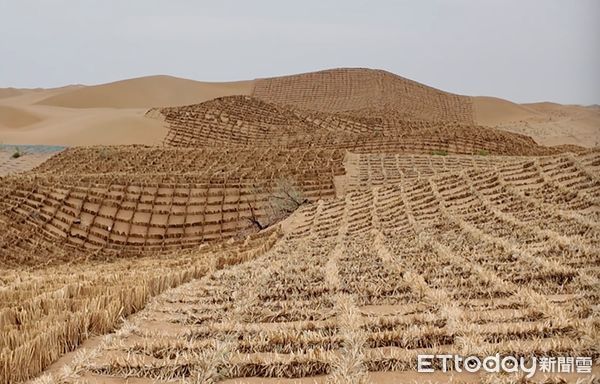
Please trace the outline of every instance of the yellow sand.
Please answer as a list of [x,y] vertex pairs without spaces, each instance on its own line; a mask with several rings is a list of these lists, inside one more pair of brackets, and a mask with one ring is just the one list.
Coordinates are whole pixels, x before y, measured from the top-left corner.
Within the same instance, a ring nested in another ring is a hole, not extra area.
[[600,146],[600,108],[566,105],[544,102],[546,103],[516,104],[506,100],[490,97],[473,97],[475,123],[529,135],[534,138],[539,144],[554,146],[552,145],[573,144],[588,147],[595,147]]
[[[167,76],[149,76],[93,86],[81,86],[77,85],[51,89],[22,89],[6,88],[0,89],[0,142],[7,144],[90,145],[105,144],[160,144],[167,132],[163,122],[143,116],[150,107],[184,105],[198,103],[222,96],[253,94],[255,80],[221,83],[202,82]],[[473,118],[476,124],[489,126],[530,135],[539,143],[545,145],[574,144],[589,147],[600,146],[600,108],[562,105],[551,103],[517,104],[506,100],[490,97],[473,97]],[[300,80],[304,79],[303,88],[310,87],[306,82],[317,77],[305,74],[297,76]]]
[[0,142],[6,144],[88,145],[113,144],[160,144],[167,131],[162,121],[143,116],[152,106],[169,106],[198,103],[218,97],[235,94],[251,94],[254,81],[246,81],[226,83],[206,83],[166,76],[151,76],[95,86],[71,86],[52,89],[30,90],[0,89],[0,95],[7,95],[0,99]]

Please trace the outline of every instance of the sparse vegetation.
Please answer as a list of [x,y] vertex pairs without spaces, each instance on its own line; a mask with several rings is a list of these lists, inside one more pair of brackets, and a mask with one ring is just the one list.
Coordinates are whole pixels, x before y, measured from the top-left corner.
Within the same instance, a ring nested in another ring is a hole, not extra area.
[[487,156],[489,155],[489,151],[485,150],[481,149],[483,150],[479,150],[475,153],[479,156]]
[[268,196],[267,209],[269,213],[269,226],[283,219],[291,214],[303,205],[309,202],[302,191],[291,181],[287,179],[278,179],[275,183],[275,187]]
[[433,150],[432,153],[432,155],[437,156],[447,156],[448,154],[449,153],[445,150]]
[[11,158],[15,159],[20,158],[23,154],[19,147],[15,147],[14,151],[11,156]]
[[[247,220],[252,224],[255,229],[259,231],[269,227],[275,224],[289,216],[303,205],[311,202],[298,187],[290,179],[277,179],[274,186],[268,190],[266,201],[264,205],[264,209],[260,210],[256,208],[254,202],[248,202],[250,214]],[[262,194],[261,190],[255,187],[253,195],[257,196]]]
[[110,160],[112,156],[111,151],[112,150],[107,147],[99,147],[97,151],[98,156],[100,160],[106,161]]

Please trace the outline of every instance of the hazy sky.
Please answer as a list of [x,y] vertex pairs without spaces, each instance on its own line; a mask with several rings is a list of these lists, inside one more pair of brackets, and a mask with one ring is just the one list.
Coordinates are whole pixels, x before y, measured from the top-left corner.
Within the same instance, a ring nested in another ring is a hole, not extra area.
[[0,87],[51,87],[74,83],[93,84],[153,74],[165,74],[207,81],[236,80],[304,72],[335,67],[366,67],[383,69],[444,90],[471,95],[492,95],[522,102],[549,100],[563,103],[600,104],[600,0],[416,0],[412,1],[310,0],[294,1],[274,0],[204,1],[182,0],[0,0]]

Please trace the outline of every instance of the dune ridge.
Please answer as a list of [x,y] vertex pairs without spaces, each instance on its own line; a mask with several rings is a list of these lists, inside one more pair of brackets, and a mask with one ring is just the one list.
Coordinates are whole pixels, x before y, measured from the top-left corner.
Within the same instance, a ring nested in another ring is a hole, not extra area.
[[22,94],[22,91],[20,89],[12,88],[0,88],[0,99],[2,98],[18,96],[18,95]]
[[578,145],[586,147],[598,147],[600,143],[600,109],[575,105],[564,105],[548,102],[518,104],[502,99],[490,97],[473,97],[474,120],[478,124],[531,136],[540,144],[551,146],[566,145]]
[[149,108],[193,105],[221,97],[240,95],[253,97],[274,105],[289,106],[297,110],[308,110],[318,113],[341,113],[354,120],[364,121],[368,130],[373,121],[391,115],[393,119],[453,122],[496,128],[529,136],[541,145],[577,145],[588,147],[600,146],[600,108],[543,103],[518,104],[502,99],[482,96],[470,97],[439,90],[385,71],[360,68],[339,68],[302,74],[235,82],[217,83],[203,82],[168,76],[149,76],[90,86],[75,85],[50,89],[0,89],[0,142],[16,144],[91,145],[105,144],[158,144],[165,140],[169,128],[154,113],[143,115]]
[[105,84],[90,86],[52,96],[38,102],[37,104],[73,108],[148,108],[156,106],[169,106],[190,104],[205,101],[218,97],[233,94],[248,94],[252,92],[253,81],[244,81],[224,83],[217,83],[203,82],[162,75],[157,75],[124,80]]
[[253,96],[270,102],[324,112],[373,111],[391,111],[402,114],[406,118],[433,120],[453,121],[469,123],[473,122],[470,98],[442,91],[386,71],[360,68],[340,68],[315,72],[256,80]]

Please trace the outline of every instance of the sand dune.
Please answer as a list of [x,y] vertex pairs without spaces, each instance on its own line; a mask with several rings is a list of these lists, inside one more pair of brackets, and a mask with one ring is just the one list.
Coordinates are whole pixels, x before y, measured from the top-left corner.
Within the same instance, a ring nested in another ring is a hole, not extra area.
[[[141,78],[98,86],[26,91],[1,99],[0,141],[83,145],[75,148],[44,148],[58,152],[42,164],[42,148],[0,146],[0,236],[0,384],[26,382],[50,367],[36,382],[126,382],[134,376],[139,383],[152,381],[299,382],[384,383],[405,379],[423,381],[433,378],[414,375],[414,362],[418,353],[440,354],[455,350],[479,356],[498,352],[519,357],[535,354],[597,357],[598,279],[600,149],[587,151],[577,147],[550,148],[539,145],[529,136],[503,130],[522,131],[549,142],[586,141],[598,133],[598,109],[542,103],[519,105],[500,99],[462,96],[443,92],[380,70],[341,69],[281,78],[243,82],[243,86],[215,85],[165,77]],[[91,335],[108,335],[89,349],[68,355]],[[504,376],[473,377],[473,382],[505,380]],[[127,143],[161,143],[165,146],[123,146]],[[201,102],[224,92],[246,92]],[[192,100],[196,104],[167,106]]]
[[90,86],[56,95],[40,101],[38,104],[72,108],[148,108],[158,106],[171,106],[191,104],[200,102],[223,96],[237,94],[248,94],[252,92],[253,81],[246,81],[223,83],[217,83],[201,82],[169,76],[151,76],[125,80],[106,84]]
[[222,83],[199,82],[167,76],[150,76],[94,86],[84,86],[76,85],[50,89],[23,90],[15,89],[4,89],[0,95],[7,95],[0,99],[0,141],[4,143],[19,144],[86,145],[119,144],[140,144],[157,145],[161,143],[167,132],[161,121],[143,116],[149,108],[155,106],[165,106],[197,103],[225,95],[240,94],[248,94],[252,91],[253,81]]
[[549,102],[522,104],[516,104],[506,100],[490,97],[473,97],[473,108],[475,122],[479,124],[528,135],[540,144],[549,146],[571,144],[587,147],[594,147],[600,145],[600,112],[599,108],[570,105],[563,105]]
[[13,97],[22,94],[22,91],[18,89],[14,88],[0,88],[0,99],[2,98],[9,97]]
[[370,121],[391,116],[404,119],[455,122],[498,128],[531,136],[540,144],[547,145],[572,144],[590,147],[600,144],[600,109],[596,107],[567,106],[553,103],[518,104],[494,97],[468,97],[445,92],[385,71],[353,68],[329,70],[296,75],[226,83],[202,82],[167,76],[150,76],[91,86],[75,85],[50,89],[0,89],[0,141],[5,143],[79,145],[114,144],[156,144],[162,142],[167,132],[163,122],[143,116],[149,108],[196,104],[223,96],[250,95],[270,103],[292,106],[297,109],[346,114],[352,118],[365,121],[365,129],[369,129]]
[[363,114],[373,111],[380,111],[384,110],[402,114],[405,118],[428,120],[455,121],[466,123],[473,123],[473,114],[469,97],[442,91],[386,71],[360,68],[341,68],[302,74],[256,80],[253,96],[269,102],[293,106],[297,108],[328,112],[339,112],[358,111]]
[[4,106],[0,105],[0,126],[5,126],[11,128],[18,128],[27,126],[42,121],[39,117],[34,114],[27,111],[21,109],[8,106]]
[[550,153],[548,148],[538,146],[530,137],[474,124],[432,120],[407,120],[404,113],[393,110],[354,111],[339,113],[299,110],[289,105],[285,107],[249,96],[229,96],[190,106],[151,109],[149,115],[162,114],[170,129],[163,143],[170,146],[194,148],[231,145],[254,148],[261,147],[292,148],[307,147],[344,149],[354,153],[374,152],[405,153],[425,153],[440,152],[470,154],[485,152],[489,154],[506,154],[517,155]]
[[521,105],[499,98],[483,96],[472,97],[474,118],[477,123],[488,126],[493,126],[510,121],[518,121],[520,120],[541,117],[541,113],[527,107],[528,106]]
[[159,120],[144,117],[145,109],[122,109],[100,108],[78,110],[74,109],[57,108],[56,110],[40,109],[41,113],[45,113],[41,121],[19,129],[0,129],[0,142],[15,144],[21,143],[32,144],[65,145],[69,146],[76,145],[129,144],[138,144],[159,145],[166,134],[167,130]]
[[112,144],[116,143],[125,144],[159,144],[166,132],[161,122],[144,117],[147,108],[130,108],[126,109],[108,108],[70,108],[42,105],[36,103],[44,99],[85,89],[82,85],[72,85],[64,87],[48,89],[24,89],[14,96],[0,99],[0,142],[8,144],[89,145]]

